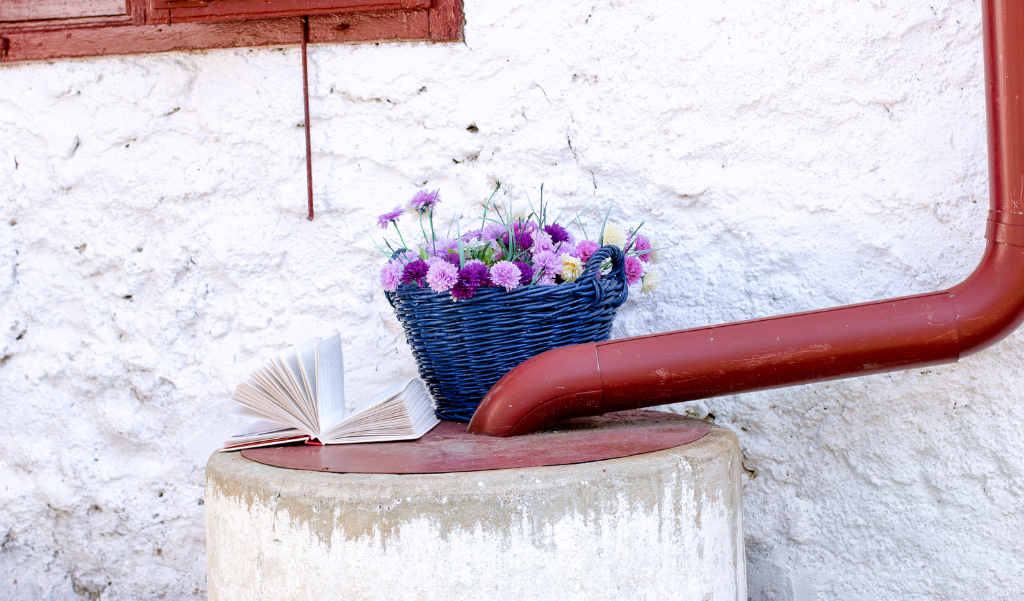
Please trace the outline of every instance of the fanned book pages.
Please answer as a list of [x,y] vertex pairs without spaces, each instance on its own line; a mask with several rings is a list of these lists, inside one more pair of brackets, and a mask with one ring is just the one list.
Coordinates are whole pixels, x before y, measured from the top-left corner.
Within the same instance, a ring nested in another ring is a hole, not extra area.
[[237,387],[233,398],[239,405],[231,414],[256,420],[229,437],[222,450],[234,450],[302,441],[336,444],[409,440],[418,439],[440,422],[434,415],[433,402],[423,382],[416,378],[405,380],[369,399],[350,412],[345,411],[343,355],[339,333],[327,338],[307,340],[268,359]]

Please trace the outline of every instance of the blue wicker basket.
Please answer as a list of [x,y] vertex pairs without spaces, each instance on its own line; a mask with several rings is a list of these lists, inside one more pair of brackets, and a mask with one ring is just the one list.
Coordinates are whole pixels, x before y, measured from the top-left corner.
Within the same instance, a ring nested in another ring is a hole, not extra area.
[[[403,285],[386,295],[404,329],[422,378],[435,398],[438,418],[455,421],[469,421],[483,396],[507,372],[530,357],[561,346],[607,340],[618,308],[628,297],[624,253],[616,246],[605,246],[595,253],[576,282],[549,286],[522,286],[509,291],[498,288],[480,288],[471,299],[454,302],[448,293],[435,293],[425,286]],[[611,273],[601,277],[600,266],[609,257],[613,263]]]

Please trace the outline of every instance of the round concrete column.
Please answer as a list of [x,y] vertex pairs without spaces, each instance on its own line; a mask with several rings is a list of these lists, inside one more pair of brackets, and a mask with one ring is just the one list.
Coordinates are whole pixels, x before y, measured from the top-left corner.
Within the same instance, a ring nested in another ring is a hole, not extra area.
[[214,453],[207,466],[206,509],[208,587],[210,600],[305,599],[387,600],[568,599],[746,600],[739,449],[733,433],[714,426],[706,436],[688,445],[631,457],[575,465],[427,475],[338,474],[280,469],[249,461],[237,453]]

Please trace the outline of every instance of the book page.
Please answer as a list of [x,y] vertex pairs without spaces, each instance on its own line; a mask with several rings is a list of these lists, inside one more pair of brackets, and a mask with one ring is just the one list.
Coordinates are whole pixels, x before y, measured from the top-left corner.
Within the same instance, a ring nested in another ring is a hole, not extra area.
[[303,408],[303,404],[297,390],[286,385],[292,379],[282,372],[278,365],[269,359],[251,374],[249,379],[260,387],[261,392],[277,403],[279,409],[291,416],[286,423],[301,423],[305,429],[314,435],[317,431],[314,423]]
[[331,426],[344,419],[345,413],[344,374],[343,352],[339,333],[335,334],[320,341],[316,347],[316,378],[317,408],[322,430]]
[[278,355],[280,366],[284,368],[283,376],[288,380],[291,388],[298,394],[296,401],[311,423],[316,424],[313,403],[313,399],[302,375],[302,370],[296,350],[296,346]]
[[314,424],[321,425],[317,411],[317,403],[316,356],[319,339],[311,338],[297,344],[294,349],[302,376],[302,380],[312,413]]
[[297,429],[292,428],[287,425],[270,421],[257,421],[232,434],[225,442],[221,451],[228,451],[305,440],[309,440],[309,435]]
[[285,385],[289,379],[286,375],[282,375],[278,365],[268,359],[264,364],[257,368],[250,377],[261,385],[267,393],[279,402],[282,408],[297,416],[303,415],[300,403],[300,397],[297,390],[293,391]]
[[325,444],[335,444],[418,439],[440,422],[433,413],[433,402],[422,381],[414,378],[400,383],[377,395],[352,412],[343,420],[323,434],[318,438]]
[[248,378],[237,387],[233,396],[233,400],[238,403],[244,405],[274,421],[293,425],[298,428],[308,428],[300,417],[293,414],[283,407],[273,398],[256,382],[252,378]]
[[344,421],[347,422],[352,420],[359,414],[390,400],[405,390],[414,379],[407,379],[372,397],[367,401],[353,410],[351,413],[347,414]]

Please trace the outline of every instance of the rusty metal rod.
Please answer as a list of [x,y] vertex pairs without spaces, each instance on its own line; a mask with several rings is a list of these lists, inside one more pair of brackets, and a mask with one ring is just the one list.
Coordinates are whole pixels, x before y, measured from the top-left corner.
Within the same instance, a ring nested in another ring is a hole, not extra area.
[[951,289],[934,293],[769,318],[556,349],[530,359],[508,373],[486,395],[468,427],[471,432],[495,436],[521,435],[542,429],[559,420],[614,411],[953,362],[991,346],[1013,332],[1024,320],[1024,107],[1016,100],[1024,95],[1024,3],[1019,0],[984,0],[982,4],[984,36],[991,209],[986,229],[987,246],[981,262],[968,278]]
[[308,70],[307,65],[308,61],[307,48],[309,37],[309,16],[302,16],[302,40],[301,47],[303,83],[303,97],[305,122],[306,166],[308,201],[308,213],[307,220],[312,221],[314,217],[312,171],[311,132],[308,80]]

